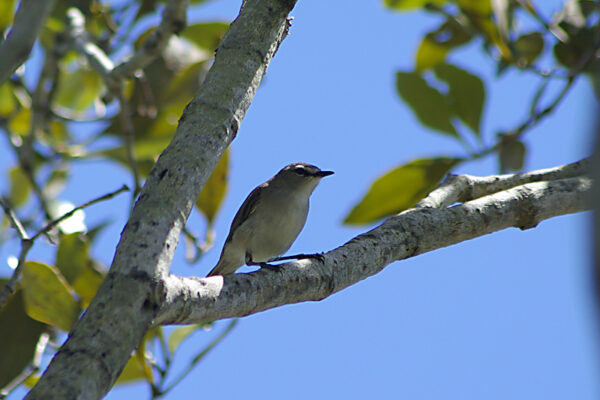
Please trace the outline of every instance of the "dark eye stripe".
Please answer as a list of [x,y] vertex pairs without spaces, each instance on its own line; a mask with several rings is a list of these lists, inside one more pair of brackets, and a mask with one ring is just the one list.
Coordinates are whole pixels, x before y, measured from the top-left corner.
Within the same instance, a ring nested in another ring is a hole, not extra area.
[[313,174],[305,168],[300,166],[294,169],[294,172],[300,175],[307,176],[312,176]]

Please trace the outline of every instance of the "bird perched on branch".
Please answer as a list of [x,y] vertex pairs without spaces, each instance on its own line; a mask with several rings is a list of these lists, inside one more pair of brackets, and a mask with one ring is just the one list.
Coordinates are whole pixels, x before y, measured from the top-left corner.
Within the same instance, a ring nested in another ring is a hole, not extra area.
[[304,258],[311,257],[316,255],[302,255],[283,257],[278,257],[289,249],[305,225],[309,208],[309,198],[320,181],[324,177],[334,173],[330,171],[324,171],[313,165],[302,163],[293,163],[283,168],[273,177],[253,190],[246,199],[234,217],[229,234],[225,242],[219,261],[207,276],[232,274],[244,264],[266,266],[268,262],[286,259]]

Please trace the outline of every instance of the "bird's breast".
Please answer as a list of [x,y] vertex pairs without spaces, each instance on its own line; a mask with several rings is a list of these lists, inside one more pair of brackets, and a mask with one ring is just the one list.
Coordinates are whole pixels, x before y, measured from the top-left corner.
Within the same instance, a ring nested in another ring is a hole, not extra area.
[[291,246],[299,234],[305,224],[308,212],[308,202],[300,202],[289,200],[281,207],[261,210],[261,215],[256,215],[257,219],[262,225],[251,237],[248,244],[248,249],[254,261],[259,262],[263,262],[280,255],[286,252]]

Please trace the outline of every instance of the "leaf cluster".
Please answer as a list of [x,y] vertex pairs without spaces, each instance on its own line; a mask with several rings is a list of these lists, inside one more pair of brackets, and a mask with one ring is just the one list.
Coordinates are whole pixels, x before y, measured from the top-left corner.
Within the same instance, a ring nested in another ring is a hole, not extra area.
[[[169,39],[168,45],[130,78],[124,78],[116,87],[88,56],[77,49],[68,17],[74,10],[84,18],[85,39],[109,60],[123,60],[141,50],[157,27],[147,23],[166,6],[160,0],[105,3],[92,0],[76,1],[58,0],[38,39],[39,56],[24,65],[7,81],[0,84],[0,133],[7,138],[13,150],[15,162],[5,173],[10,184],[2,198],[27,229],[35,230],[64,214],[67,203],[62,194],[78,164],[88,160],[99,160],[116,165],[130,173],[137,189],[162,151],[173,138],[180,115],[197,91],[211,63],[215,52],[229,24],[221,21],[192,22]],[[52,354],[91,301],[107,272],[107,268],[90,255],[99,231],[112,222],[108,218],[95,227],[88,227],[83,212],[61,222],[44,233],[47,240],[44,244],[54,256],[54,262],[26,261],[18,272],[21,276],[14,292],[0,310],[0,385],[3,396],[20,384],[34,385],[44,361]],[[157,328],[149,332],[140,348],[132,356],[118,382],[147,381],[156,397],[165,394],[172,386],[167,379],[177,381],[187,374],[175,376],[171,368],[177,348],[194,332],[209,330],[209,326],[191,326],[168,330]],[[206,217],[207,226],[204,238],[186,230],[187,259],[195,262],[212,244],[211,228],[226,193],[230,160],[226,152],[196,202],[196,209]],[[0,3],[0,33],[10,30],[18,2],[10,0]],[[191,360],[189,370],[233,328],[233,324]],[[16,239],[7,214],[3,222],[0,240],[7,243]],[[191,5],[198,8],[205,0],[191,0]],[[8,279],[1,279],[0,289],[8,283]],[[113,184],[109,179],[97,185]]]
[[[423,36],[414,55],[414,69],[396,71],[396,90],[398,95],[425,128],[453,139],[464,148],[464,155],[442,155],[414,160],[393,169],[375,180],[365,195],[348,214],[344,222],[350,224],[366,224],[409,209],[437,185],[445,175],[458,165],[487,156],[497,156],[500,173],[523,170],[528,148],[523,140],[524,134],[541,120],[552,113],[566,95],[577,77],[585,75],[590,77],[599,97],[598,72],[600,64],[595,55],[600,47],[600,35],[597,24],[600,13],[598,2],[581,0],[567,0],[562,9],[551,18],[544,16],[531,1],[492,0],[384,0],[384,5],[392,10],[403,12],[419,9],[435,14],[440,18],[440,25]],[[538,81],[538,88],[531,96],[530,112],[524,121],[513,129],[490,134],[482,130],[487,92],[486,86],[479,75],[451,62],[453,52],[464,46],[478,43],[495,68],[497,79],[511,69],[533,76]],[[550,82],[562,83],[562,89],[553,98],[546,94],[546,89]],[[528,26],[523,32],[520,26]]]

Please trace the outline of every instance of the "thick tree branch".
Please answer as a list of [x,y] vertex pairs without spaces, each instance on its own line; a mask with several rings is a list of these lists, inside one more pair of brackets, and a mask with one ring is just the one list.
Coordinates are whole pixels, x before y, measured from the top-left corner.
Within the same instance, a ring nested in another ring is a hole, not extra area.
[[[204,278],[183,278],[171,275],[166,282],[167,298],[154,324],[173,324],[204,323],[223,318],[243,316],[286,304],[320,300],[378,272],[391,263],[511,227],[526,229],[536,226],[539,222],[552,217],[591,209],[591,179],[580,176],[571,178],[523,184],[449,208],[417,208],[409,210],[391,218],[378,227],[353,239],[344,245],[325,254],[323,262],[315,260],[302,260],[286,264],[278,271],[263,270],[252,273]],[[529,174],[533,180],[542,171]]]
[[21,0],[20,4],[15,16],[12,28],[6,38],[0,45],[0,84],[10,77],[19,66],[27,59],[39,32],[45,22],[46,18],[53,8],[56,0]]
[[457,202],[463,202],[472,200],[523,184],[542,181],[548,181],[581,176],[590,174],[591,164],[591,158],[587,158],[574,163],[546,169],[523,173],[513,174],[493,175],[482,177],[467,175],[449,175],[443,183],[415,206],[415,208],[427,207],[442,208],[447,207]]
[[295,4],[294,0],[246,0],[237,19],[232,23],[217,52],[214,63],[197,95],[186,108],[180,120],[174,139],[161,155],[151,172],[123,232],[109,273],[83,317],[73,328],[67,341],[55,356],[44,375],[28,395],[29,399],[95,399],[103,396],[116,380],[134,348],[138,345],[155,318],[166,295],[164,282],[183,226],[202,188],[225,149],[233,139],[271,59],[287,33],[288,23],[287,16]]

